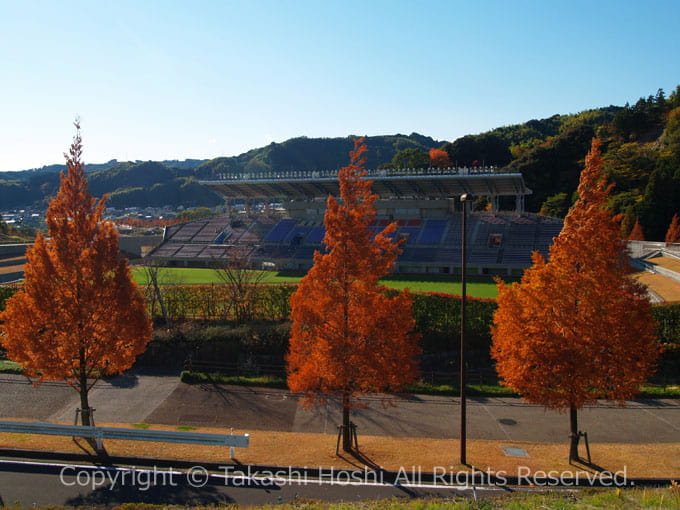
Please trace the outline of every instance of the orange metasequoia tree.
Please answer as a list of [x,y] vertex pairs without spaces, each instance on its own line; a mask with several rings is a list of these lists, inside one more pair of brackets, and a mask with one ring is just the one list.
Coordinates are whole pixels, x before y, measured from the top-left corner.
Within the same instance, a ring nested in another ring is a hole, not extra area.
[[399,251],[398,244],[393,238],[397,223],[392,223],[374,237],[370,227],[376,214],[374,204],[377,196],[371,192],[371,182],[365,179],[363,152],[367,150],[362,139],[356,141],[350,164],[338,172],[341,202],[329,196],[324,221],[326,229],[324,240],[326,253],[314,253],[314,264],[291,297],[292,330],[287,358],[288,385],[292,391],[305,393],[304,404],[326,403],[329,396],[338,396],[342,402],[342,416],[343,450],[352,451],[350,410],[357,405],[356,397],[368,392],[395,392],[416,379],[418,372],[415,356],[420,352],[417,336],[413,332],[415,323],[411,311],[412,299],[407,292],[387,296],[379,281],[381,277],[391,272]]
[[680,222],[677,213],[672,216],[673,217],[666,234],[665,239],[665,243],[680,243]]
[[98,201],[89,194],[81,160],[82,148],[79,125],[76,121],[77,131],[67,159],[68,173],[62,173],[59,192],[49,205],[46,216],[48,238],[38,233],[33,247],[27,249],[24,287],[12,297],[0,317],[2,324],[2,345],[10,359],[20,363],[28,376],[36,378],[38,384],[44,380],[63,380],[80,392],[82,425],[93,424],[87,394],[96,380],[103,376],[122,372],[133,364],[137,356],[144,351],[151,335],[151,327],[142,298],[131,278],[126,259],[119,254],[117,232],[113,224],[103,219],[104,199]]
[[436,149],[432,148],[429,152],[430,163],[432,167],[437,168],[450,168],[452,165],[448,154],[445,150],[441,149]]
[[594,139],[578,188],[579,199],[567,215],[563,228],[550,250],[550,260],[546,263],[539,253],[534,253],[534,265],[525,272],[520,283],[507,286],[499,282],[498,308],[494,316],[492,354],[503,384],[515,390],[530,402],[561,411],[570,410],[570,461],[578,459],[579,436],[576,410],[603,397],[623,405],[625,399],[632,398],[649,375],[660,352],[655,323],[643,287],[628,276],[628,264],[624,242],[620,241],[619,226],[606,207],[610,188],[603,176],[599,141]]
[[636,220],[634,225],[629,235],[628,236],[628,240],[635,241],[645,241],[644,233],[642,227],[639,222],[639,220]]

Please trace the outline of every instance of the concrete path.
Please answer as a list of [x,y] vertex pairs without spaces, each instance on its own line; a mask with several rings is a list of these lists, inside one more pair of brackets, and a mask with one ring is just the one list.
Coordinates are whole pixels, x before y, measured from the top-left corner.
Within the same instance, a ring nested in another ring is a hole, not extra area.
[[65,384],[57,382],[44,382],[40,387],[36,388],[24,376],[0,374],[0,414],[4,417],[24,419],[46,420],[65,406],[77,396],[76,392]]
[[[180,383],[177,375],[148,375],[143,372],[130,372],[126,374],[98,381],[90,391],[89,398],[90,406],[96,409],[94,417],[96,422],[112,422],[137,423],[145,420],[160,404],[164,402]],[[74,389],[62,382],[45,382],[35,388],[24,376],[0,375],[0,411],[4,417],[22,418],[61,422],[74,422],[75,410],[80,407],[80,396]]]
[[[94,416],[96,422],[113,422],[136,423],[147,421],[147,417],[160,405],[164,402],[180,383],[178,376],[143,375],[139,373],[132,372],[103,381],[99,381],[90,392],[89,397],[90,406],[96,409]],[[79,395],[73,390],[74,399],[68,403],[50,417],[50,421],[70,421],[74,419],[75,408],[80,407]]]
[[[90,395],[91,405],[96,408],[95,418],[97,422],[146,423],[222,427],[243,430],[269,430],[336,434],[341,408],[335,403],[306,410],[299,406],[297,396],[282,390],[206,384],[190,385],[180,383],[176,375],[162,375],[140,372],[98,382]],[[355,410],[352,416],[360,434],[412,437],[456,438],[459,430],[459,400],[451,397],[421,396],[394,400],[394,405],[384,406],[379,396],[369,396],[360,401],[369,407]],[[588,407],[579,412],[579,429],[588,432],[591,442],[656,443],[680,443],[680,400],[630,401],[624,409],[605,403]],[[468,402],[468,438],[538,442],[563,442],[568,436],[568,416],[510,398],[470,398]],[[63,383],[45,383],[36,389],[22,376],[0,375],[0,412],[3,417],[73,422],[75,409],[79,404],[78,394]]]

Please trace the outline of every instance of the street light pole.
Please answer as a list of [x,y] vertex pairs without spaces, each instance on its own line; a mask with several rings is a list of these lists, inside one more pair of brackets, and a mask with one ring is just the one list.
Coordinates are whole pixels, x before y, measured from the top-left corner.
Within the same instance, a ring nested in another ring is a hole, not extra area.
[[475,197],[469,193],[465,193],[460,196],[460,200],[462,204],[462,249],[461,272],[461,304],[460,327],[460,379],[459,383],[460,387],[460,463],[464,465],[467,464],[466,457],[466,367],[465,362],[466,326],[466,282],[467,260],[466,254],[467,212],[468,203],[474,201]]

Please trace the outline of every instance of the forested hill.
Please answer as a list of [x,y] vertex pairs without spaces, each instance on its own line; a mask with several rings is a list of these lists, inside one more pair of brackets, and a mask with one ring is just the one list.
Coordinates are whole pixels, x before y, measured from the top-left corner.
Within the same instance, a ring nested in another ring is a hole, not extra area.
[[564,216],[575,199],[579,175],[592,140],[596,136],[603,141],[604,168],[615,187],[612,192],[611,207],[614,213],[622,215],[622,236],[627,237],[637,219],[640,223],[647,240],[664,240],[665,234],[674,214],[680,214],[680,85],[668,97],[661,91],[621,107],[611,106],[569,115],[556,115],[547,119],[533,120],[517,125],[498,128],[482,134],[465,136],[445,145],[451,161],[466,164],[481,162],[504,166],[509,170],[522,173],[528,186],[534,193],[526,199],[527,210],[554,216]]
[[[265,147],[253,150],[236,157],[212,159],[195,169],[198,175],[207,177],[216,173],[226,173],[244,171],[251,172],[264,172],[274,170],[331,170],[341,168],[348,164],[348,152],[352,150],[355,137],[351,136],[343,138],[312,138],[302,137],[291,139],[280,144],[272,143]],[[368,147],[366,168],[377,168],[382,165],[390,163],[397,154],[403,151],[414,150],[427,154],[430,149],[441,147],[444,142],[414,133],[410,135],[366,136],[366,143]]]
[[[433,148],[445,149],[452,164],[465,165],[485,164],[505,167],[510,171],[521,172],[534,193],[527,198],[527,210],[562,217],[573,202],[580,171],[593,136],[603,139],[605,167],[615,186],[611,205],[615,213],[623,215],[623,235],[629,231],[636,219],[640,221],[648,240],[661,240],[674,213],[680,213],[680,85],[668,97],[661,91],[624,106],[610,106],[577,113],[530,120],[522,124],[500,127],[484,133],[462,137],[450,142],[443,142],[418,134],[367,137],[367,168],[421,167],[430,165],[428,151]],[[170,205],[209,206],[219,204],[222,200],[196,182],[220,174],[245,171],[251,173],[279,170],[305,170],[338,169],[347,164],[354,137],[341,138],[297,138],[252,150],[238,156],[208,160],[122,163],[116,161],[87,167],[90,185],[94,194],[110,193],[109,205],[117,207]],[[0,174],[0,209],[44,203],[57,190],[59,164],[38,170]]]
[[603,141],[604,168],[615,187],[612,192],[611,207],[614,213],[623,215],[622,234],[626,238],[637,218],[643,228],[646,239],[662,241],[674,214],[680,213],[680,86],[666,98],[662,90],[653,96],[639,99],[635,104],[614,110],[586,112],[569,120],[554,137],[548,137],[543,141],[531,142],[526,149],[521,146],[512,146],[513,158],[508,168],[522,173],[528,186],[535,192],[528,201],[529,209],[556,216],[564,215],[574,199],[580,171],[594,135]]
[[[113,207],[150,206],[214,206],[223,202],[213,192],[198,184],[199,179],[211,178],[218,173],[246,172],[261,172],[273,170],[306,170],[339,169],[347,164],[349,151],[353,148],[353,136],[342,138],[311,138],[301,137],[255,149],[238,156],[204,161],[196,160],[180,161],[120,163],[115,160],[101,165],[86,165],[91,192],[97,196],[109,193],[108,205]],[[0,173],[0,207],[4,209],[45,202],[57,192],[59,181],[59,172],[66,167],[60,165],[53,165],[36,170]],[[405,150],[416,150],[426,155],[430,149],[442,146],[444,142],[414,133],[410,135],[367,136],[366,140],[369,150],[367,157],[367,167],[374,168],[391,161],[399,153]]]

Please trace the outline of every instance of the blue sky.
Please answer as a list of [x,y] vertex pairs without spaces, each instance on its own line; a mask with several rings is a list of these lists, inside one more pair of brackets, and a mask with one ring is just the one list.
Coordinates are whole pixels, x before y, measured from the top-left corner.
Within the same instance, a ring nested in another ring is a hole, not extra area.
[[0,170],[18,170],[61,162],[73,135],[72,121],[77,114],[81,119],[86,161],[206,158],[232,155],[297,136],[325,137],[419,132],[444,141],[505,125],[612,104],[621,105],[663,89],[669,94],[679,83],[680,1],[398,1],[189,1],[43,2],[0,0]]

